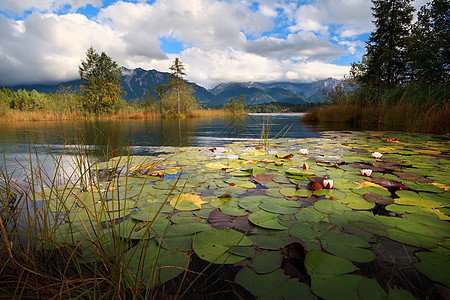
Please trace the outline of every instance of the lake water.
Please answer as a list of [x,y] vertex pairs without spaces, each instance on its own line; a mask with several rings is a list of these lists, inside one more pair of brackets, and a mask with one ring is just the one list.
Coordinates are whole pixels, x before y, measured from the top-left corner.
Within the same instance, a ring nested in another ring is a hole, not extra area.
[[42,170],[47,171],[49,178],[53,175],[55,157],[69,174],[76,164],[74,158],[85,152],[96,155],[100,160],[119,154],[126,146],[132,155],[150,155],[158,151],[159,146],[191,146],[208,147],[219,146],[241,140],[260,140],[263,129],[270,138],[282,136],[292,138],[318,137],[325,130],[331,129],[318,125],[303,124],[300,120],[302,114],[280,114],[254,114],[213,118],[162,119],[152,120],[108,120],[53,122],[0,122],[0,137],[2,156],[0,160],[0,170],[7,170],[11,177],[20,178],[29,173],[29,160],[33,161],[35,166],[39,164]]

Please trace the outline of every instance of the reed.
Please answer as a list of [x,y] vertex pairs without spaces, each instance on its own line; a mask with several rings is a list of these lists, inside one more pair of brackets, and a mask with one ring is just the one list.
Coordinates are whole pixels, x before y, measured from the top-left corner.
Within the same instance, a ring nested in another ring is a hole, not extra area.
[[[97,115],[92,113],[81,112],[69,112],[43,111],[39,110],[31,111],[10,110],[7,112],[0,114],[0,122],[29,121],[55,121],[78,120],[107,119],[116,120],[145,120],[158,119],[164,117],[161,113],[138,108],[134,108],[132,109],[127,109],[119,110],[114,113]],[[221,117],[229,115],[229,111],[222,109],[199,109],[191,112],[183,117],[196,118],[210,118]]]
[[[39,160],[32,162],[33,152],[29,152],[29,164],[19,166],[15,169],[0,168],[0,284],[0,298],[65,299],[75,298],[140,299],[176,299],[188,295],[197,295],[204,298],[210,295],[209,288],[218,293],[237,293],[231,281],[220,281],[223,285],[216,287],[221,268],[192,257],[192,253],[186,253],[187,265],[173,268],[182,270],[185,274],[161,285],[156,284],[158,273],[171,265],[164,264],[159,268],[159,261],[163,263],[161,242],[170,223],[170,218],[160,234],[154,229],[158,226],[156,222],[175,192],[183,192],[184,186],[179,191],[178,178],[162,202],[152,205],[147,220],[138,224],[129,217],[130,210],[125,205],[136,208],[154,201],[158,195],[150,196],[148,190],[144,195],[145,182],[156,179],[151,174],[156,170],[161,173],[163,160],[146,158],[133,163],[127,147],[120,150],[109,149],[102,157],[94,157],[83,146],[79,146],[73,160],[73,173],[63,169],[63,155],[66,149],[57,155],[43,145],[56,168],[54,172],[43,167]],[[28,178],[13,179],[24,167]],[[131,193],[132,181],[138,177],[140,183]],[[149,253],[155,256],[150,271],[148,264]],[[141,239],[131,235],[139,230],[142,234]],[[129,266],[138,262],[139,268]],[[106,160],[114,155],[114,160]]]
[[427,87],[411,84],[404,87],[392,88],[382,92],[375,92],[367,88],[360,88],[348,94],[335,99],[331,105],[321,108],[316,108],[307,112],[303,118],[305,122],[345,123],[357,126],[378,126],[379,129],[386,130],[401,130],[413,132],[418,132],[446,134],[450,131],[450,115],[448,99],[450,84],[443,84],[433,87]]

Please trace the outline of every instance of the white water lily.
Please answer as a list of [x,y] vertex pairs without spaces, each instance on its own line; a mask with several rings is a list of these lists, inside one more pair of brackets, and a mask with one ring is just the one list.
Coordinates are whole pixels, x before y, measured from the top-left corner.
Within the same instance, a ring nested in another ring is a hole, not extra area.
[[309,168],[309,165],[305,162],[303,165],[303,169],[306,170],[310,169]]
[[376,159],[380,159],[383,155],[382,153],[378,152],[374,152],[370,155]]
[[370,169],[361,169],[360,172],[361,175],[365,176],[370,177],[372,173],[372,170]]
[[307,149],[300,149],[300,154],[305,155],[309,154],[309,150]]
[[334,185],[334,184],[333,180],[329,179],[324,179],[323,182],[323,184],[322,184],[324,188],[328,189],[332,189]]

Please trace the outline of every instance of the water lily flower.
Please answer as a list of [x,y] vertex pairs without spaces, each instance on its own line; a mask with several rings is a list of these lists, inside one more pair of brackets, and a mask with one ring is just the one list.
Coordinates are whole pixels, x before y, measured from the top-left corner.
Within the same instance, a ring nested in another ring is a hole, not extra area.
[[376,159],[380,159],[383,155],[382,153],[378,152],[374,152],[370,155]]
[[361,175],[365,176],[370,177],[372,173],[372,169],[361,169],[360,172]]
[[310,169],[309,168],[309,165],[305,162],[303,165],[303,169],[306,170]]
[[300,149],[300,154],[305,155],[309,154],[309,150],[307,149]]
[[323,182],[323,184],[322,184],[324,188],[328,189],[332,189],[334,185],[334,184],[333,180],[329,179],[324,179]]

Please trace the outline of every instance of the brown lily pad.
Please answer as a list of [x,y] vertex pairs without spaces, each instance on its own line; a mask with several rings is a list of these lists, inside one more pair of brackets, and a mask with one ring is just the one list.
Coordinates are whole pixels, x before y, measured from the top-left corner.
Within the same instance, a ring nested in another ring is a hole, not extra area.
[[370,169],[374,172],[381,172],[385,170],[384,168],[376,166],[370,164],[356,163],[350,163],[349,165],[352,167],[362,169]]
[[276,154],[275,157],[281,159],[290,159],[295,155],[291,154]]
[[402,184],[404,183],[399,181],[381,178],[373,178],[370,180],[390,190],[391,191],[403,190],[407,190],[409,188]]
[[218,209],[214,209],[210,214],[208,218],[208,222],[210,223],[213,228],[220,230],[228,228],[234,229],[242,231],[248,231],[255,226],[248,221],[248,216],[231,216],[222,212]]
[[368,201],[371,201],[377,204],[384,205],[394,204],[394,199],[388,196],[384,196],[379,194],[373,193],[367,193],[363,195],[363,198]]
[[392,173],[396,175],[401,179],[414,181],[420,183],[431,183],[434,181],[432,180],[427,178],[423,175],[418,173],[412,172],[394,172]]
[[258,174],[254,176],[254,181],[259,184],[264,185],[268,184],[269,183],[273,182],[272,180],[274,176],[275,175],[267,174]]

